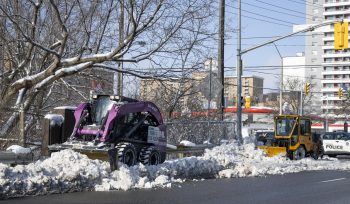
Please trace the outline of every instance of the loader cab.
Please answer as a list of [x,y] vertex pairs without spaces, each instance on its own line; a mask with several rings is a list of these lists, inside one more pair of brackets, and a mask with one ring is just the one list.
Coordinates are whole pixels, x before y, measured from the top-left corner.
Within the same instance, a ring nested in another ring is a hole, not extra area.
[[275,136],[278,146],[283,146],[287,147],[292,150],[296,149],[301,144],[305,146],[306,150],[312,149],[313,143],[312,145],[311,123],[311,119],[301,116],[291,116],[288,115],[284,116],[275,116]]
[[93,97],[93,101],[91,102],[92,106],[91,111],[92,120],[93,124],[95,124],[99,126],[103,125],[104,121],[105,121],[108,114],[108,112],[112,107],[115,102],[112,100],[111,100],[109,95],[94,95]]

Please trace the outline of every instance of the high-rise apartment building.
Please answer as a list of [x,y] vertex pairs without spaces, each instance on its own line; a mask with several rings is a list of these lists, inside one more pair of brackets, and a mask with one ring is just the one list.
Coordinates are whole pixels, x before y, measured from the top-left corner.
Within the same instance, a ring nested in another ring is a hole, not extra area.
[[[312,91],[321,93],[315,97],[315,101],[321,101],[321,105],[322,113],[325,114],[335,115],[336,111],[339,107],[342,99],[339,99],[337,92],[340,87],[350,87],[350,49],[340,50],[334,50],[334,26],[332,24],[315,30],[314,32],[306,34],[305,53],[306,63],[310,68],[310,74],[316,82],[318,81]],[[313,25],[336,20],[350,21],[350,0],[308,0],[306,3],[306,9],[307,13],[306,18],[306,23],[309,25]]]

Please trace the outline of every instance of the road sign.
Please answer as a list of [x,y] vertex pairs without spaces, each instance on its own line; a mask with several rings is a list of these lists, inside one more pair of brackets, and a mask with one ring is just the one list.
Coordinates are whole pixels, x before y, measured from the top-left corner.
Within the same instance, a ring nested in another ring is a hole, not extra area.
[[211,81],[211,91],[210,88],[210,74],[207,75],[202,81],[199,86],[200,90],[200,91],[208,100],[213,98],[217,96],[220,92],[222,90],[223,86],[220,82],[220,81],[212,72]]

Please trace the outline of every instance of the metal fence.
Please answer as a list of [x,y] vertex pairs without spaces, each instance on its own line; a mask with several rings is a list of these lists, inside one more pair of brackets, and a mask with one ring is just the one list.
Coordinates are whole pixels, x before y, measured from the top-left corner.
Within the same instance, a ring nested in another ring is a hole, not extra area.
[[2,112],[0,123],[1,127],[15,114],[19,114],[15,116],[15,121],[12,126],[8,127],[8,130],[6,134],[0,136],[0,150],[5,149],[12,144],[23,145],[25,139],[26,144],[30,143],[34,141],[41,141],[41,127],[40,122],[43,117],[43,115],[36,114],[31,112],[22,112],[21,109],[17,110],[10,109],[4,110]]
[[178,121],[166,122],[167,128],[168,143],[177,145],[181,140],[187,140],[196,144],[202,144],[208,140],[211,144],[220,144],[220,140],[228,140],[235,139],[235,128],[236,124],[235,122],[217,121],[193,121],[190,120],[186,121]]

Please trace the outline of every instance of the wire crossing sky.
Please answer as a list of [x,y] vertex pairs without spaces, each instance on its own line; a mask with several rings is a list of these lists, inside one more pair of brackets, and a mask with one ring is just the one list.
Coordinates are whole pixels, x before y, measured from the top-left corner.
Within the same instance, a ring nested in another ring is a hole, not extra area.
[[[242,50],[267,41],[278,36],[282,36],[293,32],[293,25],[300,24],[305,24],[306,18],[312,18],[312,16],[306,14],[306,7],[307,1],[299,0],[244,0],[242,3]],[[279,77],[280,70],[275,68],[281,65],[281,59],[275,47],[267,45],[243,55],[243,67],[256,67],[253,69],[249,68],[243,70],[243,75],[254,75],[264,77],[264,87],[278,87]],[[283,57],[296,56],[296,53],[304,52],[305,42],[305,36],[312,33],[304,33],[276,42],[277,47]],[[225,67],[236,67],[236,33],[229,33],[230,39],[226,39],[225,44]],[[226,24],[236,29],[237,9],[237,1],[226,1]],[[273,66],[270,70],[266,70],[266,66]],[[236,75],[234,71],[225,74]],[[262,72],[259,66],[265,67]]]

